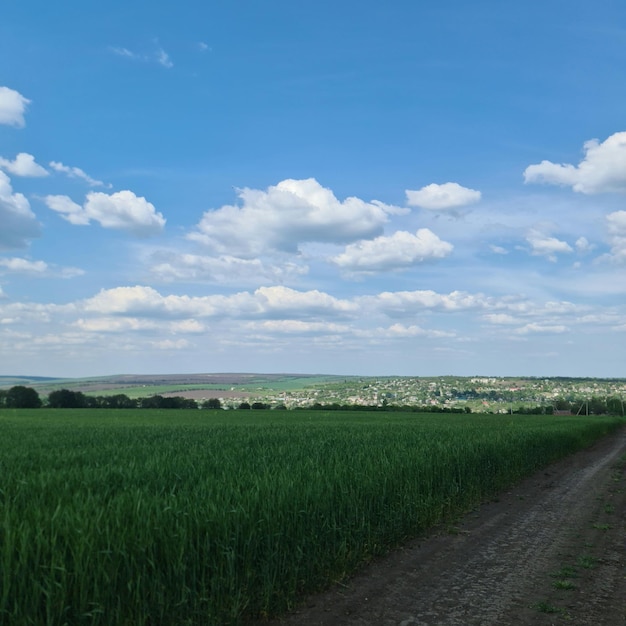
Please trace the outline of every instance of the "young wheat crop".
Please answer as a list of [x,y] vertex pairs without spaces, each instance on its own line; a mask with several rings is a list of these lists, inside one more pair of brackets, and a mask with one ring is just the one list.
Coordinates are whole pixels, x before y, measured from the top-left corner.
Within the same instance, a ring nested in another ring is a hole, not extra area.
[[588,444],[622,422],[611,418],[448,415],[266,411],[59,411],[39,409],[35,411],[3,410],[0,419],[0,625],[237,624],[244,618],[276,614],[292,606],[302,595],[341,579],[367,560],[472,507],[545,464]]

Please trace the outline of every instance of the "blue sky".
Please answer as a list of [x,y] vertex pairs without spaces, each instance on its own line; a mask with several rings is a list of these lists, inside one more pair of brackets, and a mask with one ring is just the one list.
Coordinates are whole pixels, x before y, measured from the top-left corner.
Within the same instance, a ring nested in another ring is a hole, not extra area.
[[221,1],[59,3],[25,0],[4,5],[0,25],[0,373],[59,376],[238,371],[382,375],[442,375],[625,376],[623,352],[626,338],[626,78],[626,6],[619,0],[475,1]]

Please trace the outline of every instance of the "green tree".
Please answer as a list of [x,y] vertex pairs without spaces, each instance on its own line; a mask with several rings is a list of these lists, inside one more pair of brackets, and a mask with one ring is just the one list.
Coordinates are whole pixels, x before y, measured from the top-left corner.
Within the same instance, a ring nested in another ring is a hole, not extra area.
[[65,389],[59,389],[61,390],[56,390],[50,393],[48,397],[48,405],[52,408],[85,408],[88,404],[86,396],[82,392]]
[[624,404],[622,398],[616,396],[612,396],[607,399],[607,410],[610,414],[615,415],[620,415],[624,416]]
[[209,398],[202,403],[202,408],[207,409],[220,409],[222,408],[222,404],[219,398]]
[[137,407],[137,402],[131,399],[125,394],[115,394],[110,396],[102,396],[99,400],[99,405],[103,408],[119,408],[128,409]]
[[6,394],[5,401],[6,408],[37,408],[41,407],[42,403],[38,393],[34,389],[19,385],[10,388]]

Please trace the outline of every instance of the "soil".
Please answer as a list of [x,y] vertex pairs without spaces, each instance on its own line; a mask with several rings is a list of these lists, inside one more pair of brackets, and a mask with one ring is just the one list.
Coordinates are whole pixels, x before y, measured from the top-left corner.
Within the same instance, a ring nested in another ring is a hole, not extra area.
[[501,626],[571,624],[578,626],[626,626],[626,427],[589,448],[551,465],[465,517],[456,524],[412,543],[369,565],[352,578],[324,593],[309,598],[293,613],[277,620],[262,622],[266,626],[392,626],[494,625]]

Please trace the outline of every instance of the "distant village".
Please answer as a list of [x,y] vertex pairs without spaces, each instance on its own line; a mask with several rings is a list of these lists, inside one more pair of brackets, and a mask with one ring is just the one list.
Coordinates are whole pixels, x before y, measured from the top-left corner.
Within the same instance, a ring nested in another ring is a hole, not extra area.
[[[507,413],[512,412],[537,412],[584,413],[592,414],[610,413],[623,415],[626,395],[626,379],[534,378],[462,377],[445,376],[424,378],[404,377],[352,378],[299,390],[287,391],[272,391],[261,389],[250,394],[250,399],[271,406],[281,405],[288,409],[296,408],[352,406],[373,407],[429,407],[433,410],[458,409],[475,412]],[[223,397],[222,402],[226,408],[237,408],[238,403]]]

